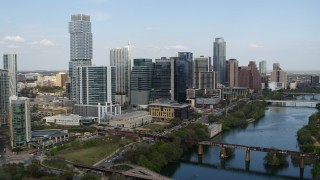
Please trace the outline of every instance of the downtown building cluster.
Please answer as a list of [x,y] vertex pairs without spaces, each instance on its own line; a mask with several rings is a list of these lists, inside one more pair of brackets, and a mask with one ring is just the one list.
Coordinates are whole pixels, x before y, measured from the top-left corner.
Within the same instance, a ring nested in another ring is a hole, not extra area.
[[[287,87],[286,73],[281,69],[279,64],[275,64],[270,78],[267,77],[267,70],[266,61],[261,61],[258,68],[254,61],[250,61],[248,66],[240,66],[237,59],[226,59],[226,43],[223,38],[216,38],[213,44],[213,57],[205,56],[193,57],[193,52],[178,52],[176,57],[163,57],[154,60],[147,58],[131,59],[131,43],[121,48],[110,49],[110,66],[96,66],[92,64],[93,54],[93,35],[91,31],[90,15],[82,14],[72,15],[69,23],[70,43],[70,56],[68,78],[66,74],[60,73],[56,75],[57,85],[66,87],[70,99],[75,102],[73,112],[81,116],[96,117],[99,124],[109,124],[112,117],[122,114],[121,108],[129,105],[145,107],[155,106],[152,111],[156,112],[160,102],[190,103],[192,107],[206,106],[210,107],[224,99],[230,100],[234,93],[245,93],[249,91],[260,93],[262,89],[268,87],[275,90]],[[0,116],[1,126],[9,124],[10,128],[12,146],[23,146],[31,139],[30,107],[28,98],[17,97],[17,56],[14,52],[3,56],[4,66],[0,71]]]

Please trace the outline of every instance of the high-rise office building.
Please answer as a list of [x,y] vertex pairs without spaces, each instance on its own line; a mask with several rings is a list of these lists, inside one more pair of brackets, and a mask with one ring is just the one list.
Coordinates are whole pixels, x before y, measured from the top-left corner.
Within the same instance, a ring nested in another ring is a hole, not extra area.
[[133,62],[134,66],[132,67],[131,78],[131,104],[140,105],[145,105],[149,104],[149,100],[151,88],[152,88],[152,84],[153,66],[152,59],[134,59]]
[[202,89],[215,89],[215,72],[211,71],[212,72],[199,72],[199,87],[197,88]]
[[185,75],[186,65],[186,61],[177,57],[172,57],[169,59],[163,57],[160,59],[156,59],[154,67],[152,94],[151,95],[151,99],[154,100],[160,99],[165,100],[169,100],[181,102],[186,102],[186,79]]
[[219,87],[225,85],[226,81],[226,43],[223,38],[216,38],[214,43],[213,52],[213,70],[215,70],[217,83]]
[[152,91],[150,95],[150,99],[153,101],[160,99],[165,100],[170,100],[171,98],[171,93],[170,95],[171,87],[171,61],[165,57],[160,58],[162,59],[157,59],[155,60],[153,77],[152,80]]
[[9,81],[8,72],[9,71],[0,69],[0,126],[6,125],[8,124],[9,110]]
[[255,90],[256,92],[260,92],[261,90],[261,77],[256,65],[254,61],[250,61],[248,66],[246,67],[239,67],[238,74],[239,74],[238,78],[239,82],[238,83],[240,87],[246,87]]
[[259,71],[261,76],[266,76],[267,72],[267,61],[263,60],[264,61],[260,61],[259,64]]
[[193,87],[195,88],[199,88],[199,86],[200,80],[199,82],[200,76],[200,72],[208,72],[212,71],[211,58],[212,57],[207,57],[201,56],[194,59],[194,64],[193,68],[194,76],[193,74],[194,80],[193,79],[194,84]]
[[192,88],[193,86],[193,74],[194,76],[193,69],[193,53],[189,52],[178,52],[178,57],[181,59],[186,61],[187,62],[186,65],[186,71],[185,69],[186,74],[185,76],[187,79],[187,88]]
[[310,78],[310,82],[311,86],[319,86],[320,83],[319,80],[320,79],[319,76],[311,76]]
[[82,14],[77,14],[75,15],[71,15],[71,22],[69,22],[70,44],[70,53],[69,72],[70,90],[72,99],[75,99],[76,95],[76,89],[77,67],[82,66],[91,66],[92,64],[91,60],[93,55],[92,50],[92,38],[91,27],[90,16]]
[[185,77],[186,72],[185,72],[187,68],[186,67],[188,63],[188,62],[183,59],[181,59],[178,57],[170,57],[171,65],[171,100],[173,100],[179,102],[185,102],[186,100],[187,79],[186,75]]
[[30,110],[29,99],[25,97],[10,96],[10,111],[9,115],[10,127],[10,140],[12,149],[19,148],[25,148],[30,140],[31,138],[31,114]]
[[228,79],[227,79],[229,87],[238,87],[238,61],[235,59],[230,59],[229,61],[228,59],[227,68],[227,75]]
[[122,48],[115,48],[110,50],[110,65],[116,67],[116,73],[117,73],[116,77],[117,81],[116,88],[116,92],[119,94],[123,94],[128,96],[129,97],[130,96],[129,91],[130,93],[130,86],[131,66],[131,47],[129,43],[128,45]]
[[116,81],[115,74],[116,72],[115,67],[95,66],[82,66],[77,68],[77,87],[76,98],[77,104],[94,105],[98,105],[98,103],[104,104],[107,102],[115,102],[115,89]]
[[271,82],[274,82],[283,83],[283,88],[286,89],[287,87],[287,73],[280,68],[280,64],[278,63],[274,63],[273,66],[273,71],[271,73]]
[[3,68],[6,70],[8,70],[9,82],[9,90],[10,96],[17,96],[17,54],[13,53],[8,53],[10,54],[4,54],[3,59]]

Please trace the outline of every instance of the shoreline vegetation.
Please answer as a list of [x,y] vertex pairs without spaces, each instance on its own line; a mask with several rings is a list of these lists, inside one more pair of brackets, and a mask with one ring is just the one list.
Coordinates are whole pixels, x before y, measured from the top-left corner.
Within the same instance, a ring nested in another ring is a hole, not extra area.
[[[206,126],[201,124],[196,123],[192,123],[186,127],[173,132],[170,136],[173,138],[173,141],[167,142],[162,141],[158,141],[151,145],[147,144],[137,148],[136,150],[130,151],[124,155],[123,161],[139,165],[147,168],[156,172],[160,172],[160,170],[170,162],[173,162],[178,160],[182,157],[183,153],[193,146],[189,144],[184,143],[183,140],[188,139],[199,141],[208,140],[209,138],[209,132]],[[250,102],[239,102],[238,106],[231,110],[225,115],[215,116],[211,115],[207,116],[210,123],[222,123],[223,131],[228,130],[239,127],[246,127],[248,124],[260,119],[265,115],[265,110],[268,105],[264,102]],[[233,153],[232,149],[228,154],[231,157]]]
[[[315,153],[320,154],[320,104],[319,102],[316,106],[317,110],[318,111],[313,114],[312,114],[309,118],[308,124],[303,127],[297,131],[297,140],[299,144],[300,149],[302,152]],[[314,179],[320,179],[320,162],[316,161],[311,171]]]

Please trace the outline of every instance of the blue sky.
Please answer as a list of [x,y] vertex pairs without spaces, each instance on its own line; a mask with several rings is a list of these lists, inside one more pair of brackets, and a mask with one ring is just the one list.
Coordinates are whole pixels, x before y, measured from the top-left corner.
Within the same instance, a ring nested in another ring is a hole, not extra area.
[[193,52],[195,57],[202,55],[207,56],[213,56],[212,51],[214,38],[223,37],[227,44],[227,59],[234,58],[239,60],[240,65],[247,65],[249,61],[256,61],[267,60],[269,70],[273,62],[279,62],[284,70],[319,70],[320,62],[320,0],[314,0],[30,0],[26,1],[16,0],[1,1],[0,12],[0,54],[15,51],[18,55],[18,70],[67,70],[69,59],[69,41],[68,24],[71,14],[85,13],[91,16],[93,39],[93,65],[109,65],[109,52],[111,48],[124,46],[130,41],[133,47],[132,52],[132,58],[155,58],[176,56],[178,51],[186,51]]

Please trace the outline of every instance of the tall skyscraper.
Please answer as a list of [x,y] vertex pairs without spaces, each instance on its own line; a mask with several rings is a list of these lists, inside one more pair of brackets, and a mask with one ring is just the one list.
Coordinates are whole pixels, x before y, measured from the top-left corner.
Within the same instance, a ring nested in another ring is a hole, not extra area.
[[29,99],[25,97],[10,96],[10,111],[9,115],[10,127],[10,140],[12,149],[19,148],[25,148],[30,140],[31,138],[31,114],[30,110]]
[[151,98],[153,100],[159,99],[166,100],[170,100],[180,102],[186,102],[186,79],[185,75],[186,65],[186,61],[181,59],[178,57],[170,57],[170,59],[163,57],[160,59],[156,59],[154,67],[152,95]]
[[178,57],[170,57],[171,65],[171,100],[173,100],[179,102],[185,102],[186,100],[187,79],[186,75],[185,77],[186,72],[185,72],[187,68],[186,67],[188,62]]
[[9,90],[10,96],[17,96],[17,54],[13,53],[8,53],[10,54],[4,54],[3,59],[3,65],[5,70],[8,70],[9,84]]
[[171,61],[165,57],[160,58],[162,59],[157,59],[155,60],[153,77],[152,80],[152,85],[151,100],[154,101],[158,99],[169,100],[171,99],[171,93],[170,95],[171,87]]
[[186,67],[186,71],[185,69],[186,74],[185,76],[187,79],[187,88],[192,88],[193,86],[193,73],[194,75],[193,70],[193,53],[189,52],[178,52],[178,57],[181,59],[186,61],[187,62]]
[[259,64],[259,71],[261,76],[266,76],[267,72],[267,61],[263,60],[264,61],[260,61]]
[[228,79],[227,80],[230,88],[231,87],[237,87],[238,85],[238,61],[235,59],[230,59],[227,64],[228,65],[227,68]]
[[226,81],[226,43],[223,38],[216,38],[214,43],[213,52],[213,69],[216,73],[216,77],[218,86],[220,86],[225,85]]
[[91,27],[90,16],[82,14],[77,14],[75,15],[71,15],[71,22],[69,22],[70,44],[70,57],[71,59],[69,63],[69,76],[71,96],[72,99],[75,99],[76,93],[76,89],[77,67],[82,66],[91,66],[92,64],[91,60],[93,55],[92,54],[92,38]]
[[76,98],[77,104],[94,105],[98,105],[98,103],[104,104],[107,102],[115,102],[115,87],[116,83],[115,72],[115,67],[95,66],[82,66],[77,69],[77,88]]
[[287,86],[287,73],[280,68],[280,64],[278,63],[274,63],[273,66],[273,71],[271,73],[271,82],[282,82],[283,84],[283,86],[286,90]]
[[131,78],[131,104],[140,105],[145,105],[149,104],[149,100],[151,88],[152,88],[152,84],[153,66],[152,59],[134,59],[133,64],[134,62],[134,66],[132,67]]
[[115,48],[110,50],[110,65],[116,67],[116,71],[117,75],[116,76],[117,82],[116,87],[116,91],[118,94],[122,94],[127,95],[128,98],[130,96],[129,91],[130,93],[130,86],[131,66],[131,47],[129,43],[128,45],[122,48]]
[[194,64],[193,68],[194,76],[193,74],[194,80],[193,79],[194,84],[193,87],[195,88],[199,88],[200,71],[201,72],[207,72],[212,71],[211,58],[212,57],[207,57],[201,56],[194,59]]
[[9,71],[0,69],[0,126],[2,126],[8,124],[9,110],[9,81],[8,72]]

